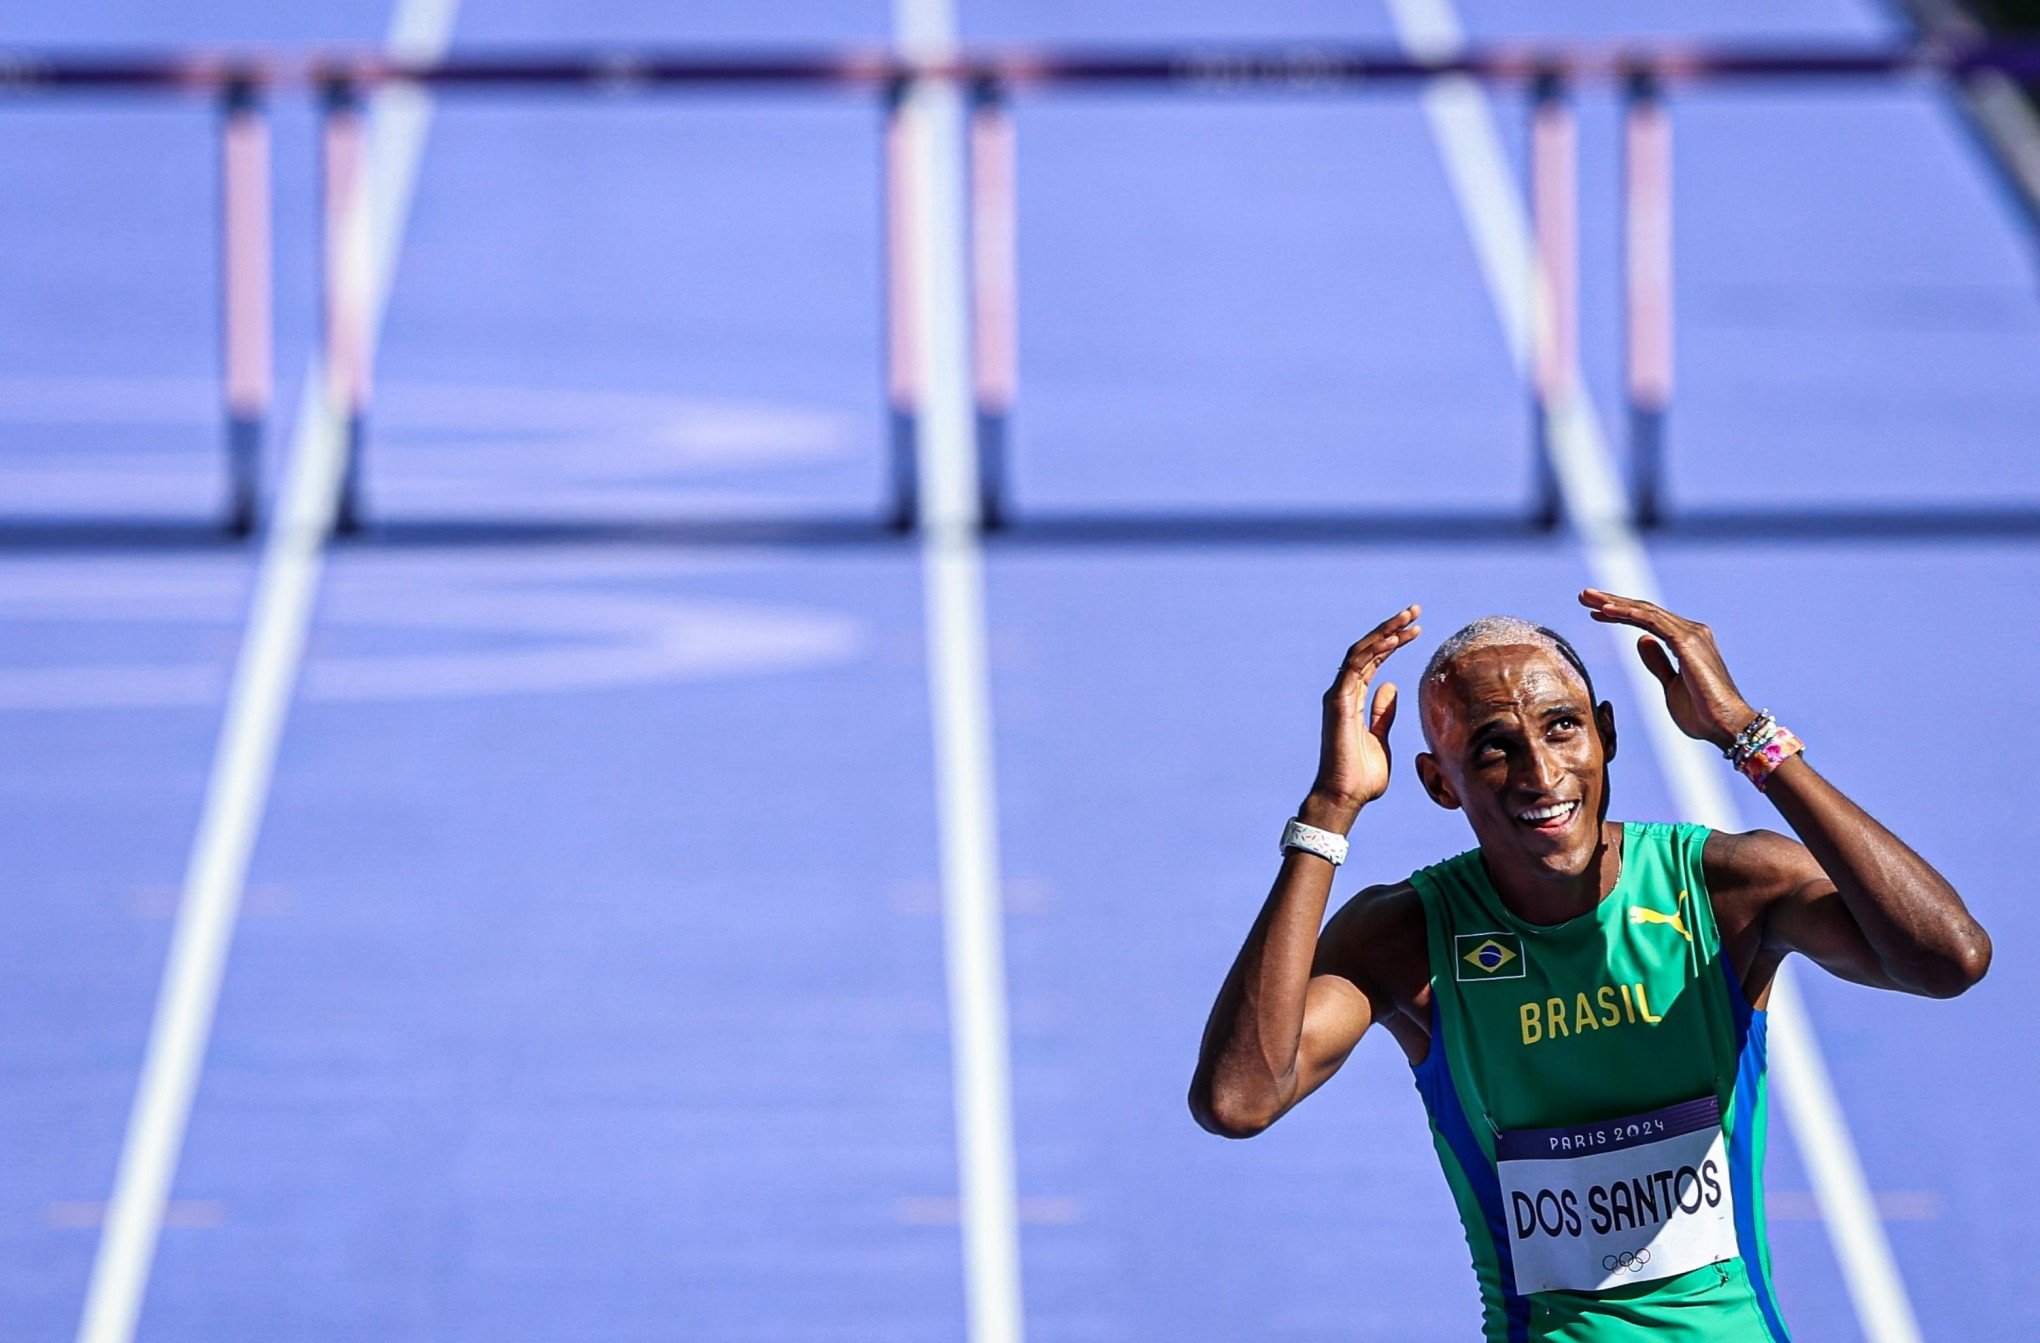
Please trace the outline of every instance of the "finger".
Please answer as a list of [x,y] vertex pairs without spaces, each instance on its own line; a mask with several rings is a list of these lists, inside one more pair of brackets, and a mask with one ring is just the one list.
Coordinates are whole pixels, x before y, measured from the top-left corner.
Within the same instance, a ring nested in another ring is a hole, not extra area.
[[1396,686],[1392,683],[1383,683],[1376,692],[1369,727],[1369,731],[1386,747],[1389,733],[1396,716],[1399,698]]
[[1421,605],[1411,604],[1393,614],[1376,626],[1367,637],[1372,638],[1395,630],[1413,623],[1421,613]]
[[1654,613],[1669,615],[1653,603],[1637,598],[1629,597],[1597,589],[1588,588],[1581,591],[1578,600],[1596,614],[1607,612],[1622,612],[1628,614],[1643,614]]
[[1413,623],[1417,609],[1413,606],[1404,610],[1349,648],[1334,684],[1336,689],[1345,684],[1364,685],[1385,658],[1421,634],[1421,627]]
[[1621,597],[1588,588],[1580,594],[1580,601],[1588,607],[1592,618],[1603,623],[1616,623],[1644,629],[1677,646],[1688,633],[1687,623],[1652,603]]
[[1421,626],[1414,623],[1406,623],[1373,638],[1368,642],[1370,654],[1376,662],[1383,660],[1397,649],[1415,640],[1421,633]]
[[1638,640],[1637,648],[1642,661],[1649,672],[1664,686],[1668,689],[1680,680],[1680,675],[1664,645],[1654,638],[1645,636]]
[[1362,683],[1371,681],[1383,662],[1401,647],[1415,640],[1421,633],[1421,626],[1411,625],[1401,629],[1374,642],[1368,650],[1368,656],[1361,670]]
[[1582,591],[1578,600],[1593,610],[1618,610],[1641,619],[1654,620],[1675,629],[1691,631],[1699,628],[1697,623],[1686,619],[1653,602],[1590,588]]
[[1404,608],[1379,624],[1349,648],[1348,660],[1353,661],[1357,655],[1363,657],[1390,650],[1412,637],[1420,607],[1413,605]]

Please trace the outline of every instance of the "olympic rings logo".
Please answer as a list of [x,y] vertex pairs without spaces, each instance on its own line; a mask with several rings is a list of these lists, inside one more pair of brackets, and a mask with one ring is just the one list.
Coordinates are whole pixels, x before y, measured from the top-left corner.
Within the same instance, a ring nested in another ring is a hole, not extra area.
[[1651,1255],[1648,1247],[1630,1251],[1625,1250],[1619,1253],[1605,1256],[1602,1262],[1605,1270],[1612,1272],[1617,1271],[1639,1272],[1650,1261]]

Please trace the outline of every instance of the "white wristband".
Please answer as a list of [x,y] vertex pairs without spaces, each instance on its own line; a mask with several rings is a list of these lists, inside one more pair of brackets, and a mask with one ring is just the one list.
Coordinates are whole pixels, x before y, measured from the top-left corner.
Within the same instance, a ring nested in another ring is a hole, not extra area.
[[1279,848],[1285,855],[1293,847],[1323,858],[1336,867],[1345,861],[1349,848],[1348,840],[1336,833],[1312,826],[1293,818],[1285,826]]

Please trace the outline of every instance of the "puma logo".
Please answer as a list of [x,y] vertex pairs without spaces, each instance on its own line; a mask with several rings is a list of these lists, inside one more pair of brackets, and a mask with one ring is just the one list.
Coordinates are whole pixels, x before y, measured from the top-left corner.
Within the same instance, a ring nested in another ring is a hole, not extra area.
[[[1631,925],[1659,924],[1669,926],[1690,944],[1694,940],[1684,921],[1680,911],[1668,912],[1644,907],[1633,907],[1628,914]],[[1680,890],[1676,901],[1683,907],[1688,897],[1686,890]]]

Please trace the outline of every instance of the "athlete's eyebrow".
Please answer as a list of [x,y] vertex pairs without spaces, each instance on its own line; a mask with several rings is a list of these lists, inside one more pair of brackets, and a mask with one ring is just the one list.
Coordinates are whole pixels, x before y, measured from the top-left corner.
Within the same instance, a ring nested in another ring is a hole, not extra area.
[[1504,735],[1513,718],[1505,712],[1492,716],[1475,726],[1468,736],[1468,749],[1477,751],[1495,737]]
[[[1484,719],[1469,731],[1467,747],[1469,752],[1477,752],[1498,736],[1507,735],[1515,717],[1512,712],[1499,712]],[[1577,688],[1568,687],[1564,697],[1533,712],[1534,719],[1541,725],[1547,725],[1558,717],[1570,716],[1584,721],[1590,712],[1578,698]]]

